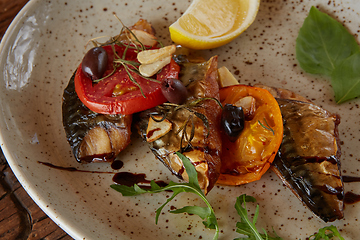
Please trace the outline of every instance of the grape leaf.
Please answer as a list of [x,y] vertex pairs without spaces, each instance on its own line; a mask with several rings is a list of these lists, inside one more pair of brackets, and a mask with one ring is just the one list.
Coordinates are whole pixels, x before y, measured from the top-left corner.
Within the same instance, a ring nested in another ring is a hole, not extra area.
[[328,15],[319,11],[316,7],[312,6],[308,16],[305,20],[299,32],[296,42],[296,56],[301,66],[306,72],[314,74],[322,74],[330,76],[332,72],[342,61],[360,50],[355,38],[347,30],[341,23],[332,18]]

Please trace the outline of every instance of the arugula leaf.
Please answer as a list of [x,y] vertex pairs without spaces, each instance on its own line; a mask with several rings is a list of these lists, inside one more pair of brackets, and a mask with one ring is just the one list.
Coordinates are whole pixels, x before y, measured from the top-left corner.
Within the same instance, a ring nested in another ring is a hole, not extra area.
[[173,195],[162,205],[156,210],[156,215],[155,219],[157,225],[158,219],[163,208],[180,193],[183,192],[195,193],[206,203],[207,207],[191,206],[186,206],[180,209],[170,211],[170,213],[176,213],[174,214],[183,213],[195,214],[205,221],[202,222],[207,228],[216,230],[214,235],[213,240],[217,240],[219,235],[219,228],[215,214],[212,208],[205,195],[202,191],[199,185],[196,169],[187,157],[177,151],[176,153],[182,161],[189,178],[189,183],[176,183],[171,181],[167,186],[163,187],[158,186],[153,179],[150,184],[150,189],[142,189],[135,183],[133,187],[129,187],[124,185],[113,184],[110,187],[119,192],[124,196],[133,196],[146,193],[157,193],[170,190],[173,191]]
[[[176,183],[171,181],[167,186],[161,187],[152,180],[150,184],[150,189],[142,189],[136,184],[132,187],[127,187],[129,186],[114,184],[110,187],[119,192],[124,196],[133,196],[148,193],[157,193],[170,190],[173,191],[173,195],[163,204],[156,210],[156,215],[155,220],[157,225],[158,220],[163,208],[181,192],[196,193],[206,203],[207,207],[191,206],[186,206],[182,208],[170,211],[170,213],[178,214],[181,213],[185,213],[198,215],[203,221],[204,226],[210,229],[216,229],[213,240],[217,240],[219,236],[219,228],[215,214],[205,195],[202,191],[199,185],[196,169],[187,157],[178,152],[176,153],[183,162],[184,166],[189,177],[189,183]],[[260,233],[255,226],[259,213],[259,205],[257,205],[252,221],[249,219],[246,207],[246,202],[251,202],[255,203],[256,199],[254,197],[243,194],[236,199],[235,208],[241,218],[241,221],[236,223],[236,232],[244,235],[248,237],[240,237],[233,240],[284,240],[273,231],[276,237],[269,236],[266,231],[262,229],[264,233]],[[338,236],[340,240],[344,240],[335,227],[331,225],[331,226],[320,229],[318,233],[311,236],[310,240],[318,240],[322,239],[327,240],[334,236]]]
[[331,225],[332,226],[329,226],[319,229],[318,233],[315,234],[309,237],[311,238],[308,239],[315,240],[319,240],[323,239],[325,240],[329,240],[333,237],[335,236],[339,238],[340,240],[344,240],[344,239],[340,234],[335,226]]
[[333,70],[345,59],[355,53],[360,51],[359,47],[355,39],[341,23],[332,18],[328,15],[319,11],[316,7],[312,6],[308,16],[305,20],[300,30],[296,43],[296,56],[302,68],[306,71],[313,74],[322,74],[330,76]]
[[[235,207],[238,213],[241,218],[241,222],[237,222],[236,227],[237,227],[236,232],[247,236],[249,237],[237,238],[233,240],[240,240],[244,239],[251,240],[282,240],[282,238],[276,235],[275,230],[274,233],[277,237],[272,237],[268,235],[264,229],[263,230],[264,233],[260,233],[257,229],[255,225],[259,214],[259,205],[256,206],[255,215],[254,213],[253,221],[249,220],[248,213],[246,207],[246,203],[249,202],[256,202],[256,199],[254,197],[243,194],[237,198],[235,205]],[[242,207],[242,204],[244,204],[244,207]]]
[[309,14],[299,32],[296,42],[296,56],[302,69],[309,73],[325,75],[331,77],[331,82],[335,95],[335,99],[338,104],[360,96],[360,49],[355,39],[342,24],[326,14],[321,12],[313,6],[310,10]]

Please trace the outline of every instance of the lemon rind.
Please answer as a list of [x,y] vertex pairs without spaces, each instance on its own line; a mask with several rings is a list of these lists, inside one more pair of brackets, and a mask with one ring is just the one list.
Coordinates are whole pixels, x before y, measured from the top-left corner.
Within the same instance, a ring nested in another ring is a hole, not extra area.
[[[255,20],[259,9],[260,1],[249,0],[250,4],[249,5],[249,10],[247,16],[244,21],[241,27],[235,31],[229,34],[225,34],[224,36],[212,38],[208,36],[198,36],[183,30],[180,26],[179,21],[180,18],[169,27],[170,34],[172,41],[185,47],[196,49],[207,49],[219,47],[226,44],[230,42],[236,38],[247,29]],[[192,10],[195,6],[196,1],[194,1],[188,8],[183,15],[185,15]]]

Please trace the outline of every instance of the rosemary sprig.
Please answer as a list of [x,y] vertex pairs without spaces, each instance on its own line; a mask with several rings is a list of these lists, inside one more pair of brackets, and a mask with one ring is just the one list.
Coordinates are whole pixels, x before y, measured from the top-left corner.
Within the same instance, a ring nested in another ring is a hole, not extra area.
[[[206,97],[207,98],[200,98],[188,103],[180,105],[172,103],[168,103],[168,102],[156,107],[161,116],[162,114],[162,118],[156,120],[152,117],[155,121],[160,122],[166,119],[170,115],[171,115],[177,111],[181,110],[185,110],[191,113],[189,116],[179,128],[175,134],[177,135],[181,133],[180,140],[180,147],[179,152],[183,152],[189,148],[193,148],[191,142],[195,135],[195,121],[194,116],[202,121],[207,131],[206,138],[210,135],[210,126],[207,117],[203,114],[195,109],[195,107],[199,107],[205,100],[215,101],[222,109],[222,105],[218,99]],[[188,127],[191,123],[190,133],[188,133]],[[186,145],[183,143],[186,142]]]
[[93,83],[98,83],[103,80],[109,77],[115,73],[117,68],[119,67],[115,66],[115,64],[113,64],[113,71],[107,75],[102,78],[96,80],[92,80]]
[[[133,61],[126,60],[127,53],[129,49],[134,50],[138,52],[142,51],[147,50],[146,46],[140,41],[130,28],[124,25],[120,18],[114,15],[117,19],[122,25],[120,33],[115,37],[110,37],[110,41],[103,43],[98,42],[97,40],[104,37],[94,38],[88,41],[85,46],[89,44],[89,41],[93,43],[95,47],[102,46],[110,45],[112,49],[114,55],[113,66],[113,71],[106,76],[100,79],[94,80],[93,83],[98,83],[114,74],[118,69],[118,68],[123,67],[127,74],[129,78],[140,90],[143,97],[146,98],[142,88],[131,73],[132,72],[138,75],[147,80],[159,83],[161,82],[153,78],[144,76],[140,73],[139,69],[140,63]],[[125,47],[121,57],[116,51],[114,44],[121,46]],[[127,42],[122,41],[126,37]],[[162,47],[163,46],[160,41],[158,41]]]
[[[132,43],[133,42],[131,38],[129,38],[127,33],[129,33],[133,36],[135,40],[141,47],[141,51],[147,50],[146,49],[146,48],[142,43],[130,29],[126,26],[125,26],[119,17],[116,16],[118,15],[114,15],[122,25],[123,26],[122,33],[124,28],[127,31],[124,31],[124,32],[130,43]],[[137,44],[133,44],[136,46],[137,46]]]
[[[189,116],[189,117],[184,123],[176,134],[179,134],[182,128],[182,135],[180,139],[180,148],[179,152],[181,153],[186,151],[186,149],[191,148],[193,148],[191,142],[193,138],[195,135],[195,128],[194,121],[192,115]],[[191,122],[191,126],[192,126],[191,130],[190,137],[188,137],[187,132],[187,127],[189,122]],[[183,147],[183,142],[186,141],[186,145],[187,146]]]
[[266,125],[266,126],[262,123],[261,123],[259,119],[258,122],[261,126],[267,130],[272,132],[273,135],[275,135],[275,134],[274,130],[270,127],[265,118],[263,118]]
[[124,63],[122,63],[123,66],[128,75],[130,80],[138,87],[139,87],[140,90],[142,95],[143,95],[144,98],[146,98],[146,97],[139,83],[137,82],[129,71],[129,67]]

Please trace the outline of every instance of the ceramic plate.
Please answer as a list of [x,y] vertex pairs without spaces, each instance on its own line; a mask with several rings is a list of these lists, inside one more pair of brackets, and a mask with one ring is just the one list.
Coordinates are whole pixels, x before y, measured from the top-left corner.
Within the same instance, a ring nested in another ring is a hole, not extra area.
[[[85,45],[88,40],[95,37],[116,35],[122,27],[113,14],[117,14],[126,25],[130,26],[140,18],[148,19],[153,25],[160,39],[166,44],[170,44],[168,28],[189,6],[190,1],[144,0],[125,1],[121,0],[74,0],[70,1],[54,0],[42,1],[32,0],[23,9],[9,28],[1,43],[0,112],[1,146],[12,169],[23,186],[39,206],[61,227],[75,239],[211,239],[215,231],[205,229],[197,216],[169,214],[168,209],[188,205],[202,205],[199,199],[190,194],[180,194],[164,211],[155,225],[155,210],[169,197],[170,193],[124,197],[110,188],[113,174],[105,173],[69,172],[47,167],[37,162],[42,161],[65,167],[75,167],[82,170],[112,172],[109,164],[97,164],[79,165],[73,157],[63,129],[61,108],[63,91],[86,50]],[[206,56],[219,55],[219,66],[227,66],[242,84],[262,83],[292,90],[312,100],[329,111],[338,113],[343,117],[339,128],[342,147],[342,173],[348,175],[360,175],[359,145],[360,137],[359,99],[339,105],[334,103],[333,91],[327,79],[304,73],[300,68],[295,56],[295,40],[299,30],[312,5],[338,19],[356,36],[360,29],[358,22],[360,11],[360,2],[335,0],[281,1],[263,1],[261,3],[257,18],[251,27],[238,38],[229,44],[214,50],[201,52]],[[240,220],[234,208],[236,197],[244,193],[255,196],[260,206],[259,226],[271,232],[273,228],[284,239],[303,239],[327,225],[312,214],[282,183],[275,174],[269,171],[260,181],[237,187],[216,187],[207,195],[216,212],[221,230],[220,239],[232,239],[239,236],[235,231],[235,223]],[[124,163],[123,171],[146,174],[146,178],[167,181],[175,179],[169,172],[150,152],[145,144],[135,137],[132,143],[119,157]],[[334,222],[346,239],[356,239],[360,234],[359,220],[360,204],[346,205],[344,220]],[[357,191],[358,183],[346,183],[346,191]],[[255,210],[252,204],[250,210]]]

